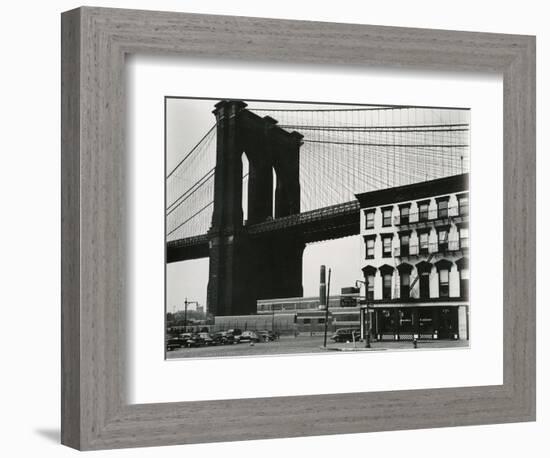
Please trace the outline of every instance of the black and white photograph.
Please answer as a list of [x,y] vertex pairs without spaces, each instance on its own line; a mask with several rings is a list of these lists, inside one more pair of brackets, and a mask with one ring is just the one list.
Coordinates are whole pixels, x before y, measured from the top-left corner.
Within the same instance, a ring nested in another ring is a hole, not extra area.
[[466,0],[452,6],[434,0],[378,2],[340,1],[96,0],[84,6],[71,0],[33,1],[3,4],[2,141],[2,288],[2,457],[72,458],[85,451],[93,458],[273,458],[420,457],[544,458],[550,426],[549,363],[550,333],[544,331],[550,295],[544,279],[550,275],[550,212],[543,209],[549,198],[550,92],[544,87],[550,73],[550,24],[544,2],[485,2]]
[[470,348],[470,308],[469,239],[470,108],[466,107],[348,104],[166,96],[165,101],[165,347],[167,359],[254,356],[346,352]]

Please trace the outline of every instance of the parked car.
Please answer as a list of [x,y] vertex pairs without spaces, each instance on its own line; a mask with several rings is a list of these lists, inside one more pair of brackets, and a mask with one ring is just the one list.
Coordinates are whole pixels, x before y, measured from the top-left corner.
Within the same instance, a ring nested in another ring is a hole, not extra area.
[[256,342],[260,342],[260,338],[256,332],[252,331],[243,331],[240,336],[236,337],[240,343],[253,342],[258,343]]
[[229,329],[226,331],[228,335],[232,336],[233,342],[233,343],[237,344],[240,343],[240,338],[242,331],[239,329]]
[[275,334],[273,331],[267,330],[260,330],[262,331],[258,331],[257,333],[261,340],[265,342],[274,341],[276,338]]
[[202,345],[214,345],[214,341],[208,332],[202,332],[198,334],[198,335],[201,340]]
[[185,346],[185,340],[183,339],[179,336],[172,336],[167,339],[166,343],[166,347],[167,351],[171,351],[175,349],[180,348]]
[[360,339],[360,330],[355,328],[341,328],[336,331],[331,337],[333,341],[338,343],[356,341]]
[[203,337],[198,333],[193,333],[187,340],[185,344],[185,346],[189,348],[192,347],[199,347],[205,345],[206,345],[206,343]]
[[234,335],[226,331],[220,331],[215,333],[212,337],[213,340],[215,345],[226,345],[233,344],[235,343],[235,339]]
[[181,339],[186,343],[188,339],[192,338],[193,333],[185,332],[187,333],[182,333],[179,335],[180,339]]

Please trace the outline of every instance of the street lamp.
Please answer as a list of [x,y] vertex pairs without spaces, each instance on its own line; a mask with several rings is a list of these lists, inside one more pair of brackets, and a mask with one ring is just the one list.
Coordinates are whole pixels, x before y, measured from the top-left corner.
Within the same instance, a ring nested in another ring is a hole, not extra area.
[[[360,290],[360,284],[363,284],[365,288],[365,297],[364,304],[360,304],[360,319],[361,339],[366,341],[365,348],[371,348],[370,337],[370,316],[367,295],[368,294],[367,287],[367,282],[360,280],[356,280],[355,287]],[[365,335],[365,313],[367,317],[366,336]]]

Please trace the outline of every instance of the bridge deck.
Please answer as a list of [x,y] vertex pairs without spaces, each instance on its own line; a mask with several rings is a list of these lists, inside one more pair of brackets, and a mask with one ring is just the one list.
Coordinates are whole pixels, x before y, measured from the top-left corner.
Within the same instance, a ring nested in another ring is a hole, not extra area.
[[[309,243],[340,238],[359,234],[359,201],[351,201],[345,203],[322,208],[285,217],[277,218],[254,224],[244,226],[243,231],[253,237],[271,236],[283,233],[287,234],[292,233],[297,237],[301,237],[305,243]],[[167,263],[205,257],[209,255],[208,234],[199,235],[167,242]]]

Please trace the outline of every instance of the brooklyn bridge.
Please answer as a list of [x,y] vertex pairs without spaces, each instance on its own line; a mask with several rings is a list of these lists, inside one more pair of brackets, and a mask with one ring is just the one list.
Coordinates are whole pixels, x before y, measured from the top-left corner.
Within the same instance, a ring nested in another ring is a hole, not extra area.
[[209,257],[209,273],[207,299],[208,310],[215,315],[242,315],[255,313],[257,300],[262,299],[302,296],[302,255],[307,244],[360,234],[359,206],[354,194],[465,173],[469,170],[469,110],[400,106],[311,106],[297,109],[288,108],[252,107],[239,100],[222,100],[213,106],[212,126],[191,150],[182,152],[178,162],[166,175],[166,258],[169,263]]

